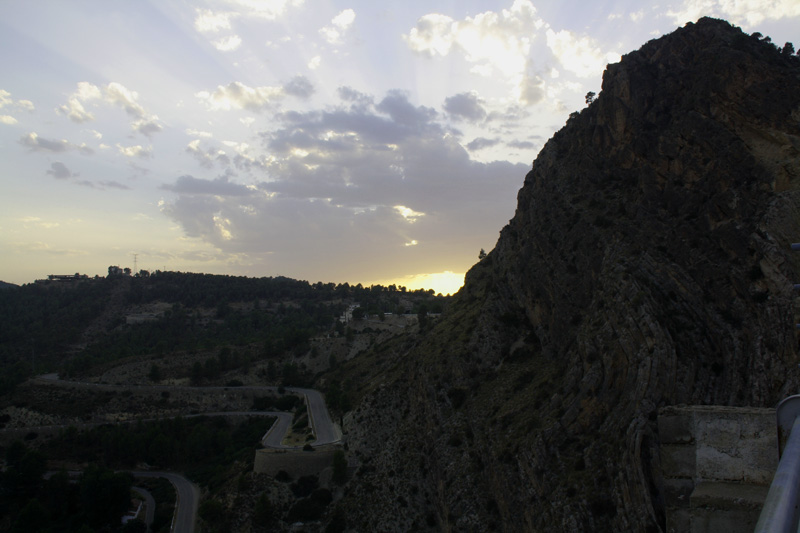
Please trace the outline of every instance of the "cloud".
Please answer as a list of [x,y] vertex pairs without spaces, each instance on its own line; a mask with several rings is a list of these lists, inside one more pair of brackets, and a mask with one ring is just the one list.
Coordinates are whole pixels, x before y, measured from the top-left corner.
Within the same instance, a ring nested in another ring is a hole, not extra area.
[[530,150],[534,149],[536,145],[529,141],[513,141],[505,144],[511,148],[522,149],[530,149]]
[[440,14],[427,14],[420,18],[415,25],[404,38],[409,47],[415,52],[432,57],[437,55],[445,56],[454,51],[462,52],[466,60],[481,68],[484,76],[494,68],[507,76],[521,75],[525,69],[532,38],[538,30],[545,26],[544,21],[537,16],[535,6],[528,0],[515,0],[511,8],[497,12],[489,11],[459,20]]
[[[110,180],[97,182],[93,182],[88,180],[81,180],[77,181],[73,181],[74,184],[95,189],[104,190],[110,188],[122,190],[130,190],[130,187],[117,181]],[[51,164],[51,168],[46,171],[46,175],[50,175],[57,179],[62,179],[77,178],[81,174],[72,172],[64,163],[57,161]],[[34,217],[29,217],[33,220],[40,220]]]
[[[198,32],[206,34],[216,34],[223,30],[233,30],[232,20],[240,18],[275,20],[286,13],[290,7],[298,7],[303,4],[303,0],[226,0],[229,9],[218,10],[206,9],[196,9],[194,23],[194,27]],[[225,42],[225,38],[216,42]],[[232,36],[237,39],[241,42],[238,36]]]
[[471,151],[475,151],[494,146],[500,143],[500,140],[496,138],[494,139],[490,139],[482,137],[478,137],[466,145],[466,148]]
[[178,178],[174,184],[166,184],[161,186],[161,189],[185,195],[214,195],[230,197],[245,196],[250,196],[254,194],[254,191],[242,185],[232,182],[226,177],[221,177],[210,181],[196,178],[190,175],[183,175]]
[[162,131],[163,127],[158,123],[158,119],[155,115],[148,119],[143,119],[135,121],[131,124],[132,129],[147,137],[151,137],[152,134]]
[[231,18],[236,14],[227,12],[213,12],[207,9],[197,9],[197,13],[194,24],[197,31],[205,33],[215,33],[225,29],[231,29]]
[[487,113],[482,104],[483,101],[473,92],[466,92],[445,98],[443,108],[450,116],[458,120],[465,120],[469,122],[477,122],[486,118]]
[[285,14],[290,7],[298,7],[303,5],[304,0],[227,0],[226,3],[232,5],[234,11],[246,17],[257,18],[261,18],[269,20],[274,20]]
[[189,128],[185,130],[185,133],[190,136],[204,138],[210,138],[212,137],[212,133],[205,131],[197,130]]
[[285,84],[283,89],[285,93],[302,99],[308,99],[314,93],[315,89],[312,83],[304,76],[297,76]]
[[26,146],[32,151],[59,153],[75,150],[85,155],[92,155],[95,151],[84,143],[77,145],[63,139],[59,140],[49,139],[39,137],[37,133],[31,132],[21,137],[19,141],[22,145]]
[[46,175],[51,175],[58,179],[65,179],[73,177],[78,176],[78,174],[74,174],[61,162],[53,162],[51,165],[51,169],[46,171]]
[[666,13],[677,24],[682,25],[687,22],[696,20],[703,16],[712,16],[723,18],[736,25],[751,27],[756,26],[767,20],[776,20],[800,17],[800,4],[795,0],[686,0],[674,11],[670,10]]
[[105,95],[108,100],[124,109],[130,116],[139,119],[145,118],[146,114],[143,108],[137,101],[138,97],[137,93],[128,89],[122,85],[116,82],[111,82],[105,89]]
[[581,37],[572,32],[564,30],[558,32],[548,29],[546,33],[548,46],[565,69],[581,77],[598,76],[602,73],[608,63],[618,62],[621,54],[602,51],[596,40],[586,36]]
[[239,48],[242,43],[242,39],[237,35],[232,35],[217,40],[212,42],[212,43],[218,50],[223,51],[233,51]]
[[307,67],[311,70],[315,70],[320,66],[321,62],[321,58],[318,54],[317,56],[315,56],[308,62]]
[[417,129],[421,129],[430,124],[432,119],[436,117],[437,113],[431,108],[422,106],[414,107],[408,100],[406,93],[398,90],[393,90],[388,92],[386,96],[375,108],[379,111],[388,114],[395,123],[402,126]]
[[354,9],[347,9],[342,11],[333,18],[330,25],[324,27],[319,30],[320,35],[330,44],[341,44],[343,37],[354,21],[356,15]]
[[229,173],[234,174],[233,170],[250,172],[256,169],[265,170],[264,157],[258,158],[252,155],[252,148],[246,143],[238,143],[230,141],[223,141],[222,144],[236,153],[231,156],[223,149],[206,141],[206,147],[201,147],[201,139],[195,139],[187,144],[186,152],[192,155],[203,168],[211,169],[216,165]]
[[210,110],[246,109],[252,111],[259,111],[276,101],[284,97],[283,88],[265,86],[252,88],[239,82],[232,82],[226,86],[220,86],[212,93],[205,91],[196,93],[197,97],[204,101]]
[[542,101],[546,93],[544,80],[535,75],[525,75],[521,80],[518,87],[518,101],[523,104],[530,106]]
[[83,107],[84,102],[100,99],[102,95],[98,87],[88,82],[78,82],[77,91],[68,98],[67,104],[61,106],[56,110],[65,115],[74,122],[81,123],[94,120],[94,115]]
[[[338,89],[343,102],[337,107],[304,112],[290,111],[277,114],[270,120],[278,129],[260,133],[266,156],[254,157],[242,144],[228,143],[223,146],[238,153],[226,165],[214,158],[213,165],[223,167],[224,176],[212,180],[186,175],[163,187],[176,196],[162,204],[163,213],[181,226],[186,235],[212,245],[226,254],[246,254],[264,268],[297,276],[307,275],[295,265],[327,263],[331,279],[374,279],[378,271],[389,277],[402,274],[402,269],[445,269],[458,257],[475,257],[479,248],[496,239],[496,231],[513,214],[514,198],[528,165],[503,162],[483,163],[471,160],[469,154],[445,128],[435,110],[412,103],[405,92],[391,90],[379,100],[349,88]],[[244,184],[235,177],[237,156],[259,168],[257,183]],[[189,148],[213,158],[216,147],[196,138]]]
[[119,152],[123,155],[127,157],[134,157],[147,158],[151,156],[152,148],[150,147],[144,147],[140,145],[126,146],[128,147],[118,144],[116,146]]
[[96,118],[93,113],[87,110],[84,106],[87,102],[101,100],[121,108],[132,118],[131,127],[134,131],[138,132],[148,137],[155,133],[159,132],[164,128],[159,124],[157,115],[152,115],[146,112],[142,105],[138,103],[138,94],[119,83],[113,81],[103,88],[85,81],[78,83],[76,92],[69,96],[67,103],[55,109],[60,113],[65,115],[72,121],[78,123],[92,121]]
[[50,229],[59,227],[61,224],[58,222],[50,222],[44,221],[39,217],[31,216],[28,216],[17,219],[24,224],[23,225],[26,229],[32,226],[45,229]]
[[111,188],[123,190],[131,190],[128,186],[119,182],[111,180],[112,181],[105,181],[99,182],[101,186],[107,188]]
[[220,110],[243,109],[257,112],[265,109],[289,95],[307,99],[314,91],[313,85],[304,76],[297,76],[281,87],[266,86],[258,87],[250,87],[238,81],[231,82],[226,86],[218,86],[214,92],[202,91],[195,94],[211,110]]
[[347,86],[342,86],[337,89],[337,93],[340,99],[347,102],[351,102],[352,107],[363,109],[372,105],[374,100],[371,96],[360,92]]
[[100,190],[114,189],[123,190],[131,190],[128,186],[119,182],[111,180],[107,181],[94,182],[87,180],[75,181],[75,184],[78,185]]
[[[11,97],[11,93],[5,90],[0,89],[0,109],[1,109],[7,106],[13,106],[18,109],[30,112],[34,111],[34,104],[29,100],[18,100],[14,101]],[[18,120],[14,117],[10,115],[0,115],[0,123],[8,125],[13,125],[18,123]]]
[[205,149],[200,148],[201,139],[195,139],[187,144],[186,152],[192,155],[200,164],[202,166],[209,169],[213,167],[215,156],[218,155],[219,150],[211,149]]

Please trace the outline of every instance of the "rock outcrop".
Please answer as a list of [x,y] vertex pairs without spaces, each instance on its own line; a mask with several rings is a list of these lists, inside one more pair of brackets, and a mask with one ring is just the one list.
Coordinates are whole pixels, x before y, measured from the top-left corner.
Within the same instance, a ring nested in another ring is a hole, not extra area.
[[376,385],[344,422],[351,460],[359,465],[344,502],[351,527],[361,531],[660,531],[665,523],[658,461],[656,413],[659,407],[678,404],[773,406],[800,384],[792,284],[800,275],[800,258],[792,256],[788,245],[800,235],[800,59],[719,20],[705,18],[647,44],[606,69],[599,98],[569,121],[541,150],[519,193],[516,215],[502,231],[495,249],[468,273],[466,283],[439,324],[413,343],[372,355],[384,373],[373,376]]

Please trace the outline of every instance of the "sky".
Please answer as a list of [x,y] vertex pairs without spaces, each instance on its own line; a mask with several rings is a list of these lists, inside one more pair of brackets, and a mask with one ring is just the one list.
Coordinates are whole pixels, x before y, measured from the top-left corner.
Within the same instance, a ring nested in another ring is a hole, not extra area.
[[206,1],[2,0],[0,10],[0,280],[23,285],[51,274],[107,274],[108,266],[251,276],[280,276],[323,282],[395,285],[454,293],[482,250],[491,251],[503,226],[514,216],[517,193],[539,150],[571,113],[584,107],[586,92],[600,92],[604,67],[647,42],[706,15],[725,19],[747,31],[769,35],[776,44],[800,39],[800,0],[530,1],[435,0],[394,2],[320,0],[210,0]]

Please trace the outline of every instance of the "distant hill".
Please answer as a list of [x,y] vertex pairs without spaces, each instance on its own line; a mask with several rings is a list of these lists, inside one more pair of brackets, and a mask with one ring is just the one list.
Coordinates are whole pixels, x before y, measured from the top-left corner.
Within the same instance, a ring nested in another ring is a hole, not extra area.
[[0,282],[0,290],[5,289],[18,288],[19,286],[14,284],[1,281]]
[[[448,298],[434,295],[432,290],[409,290],[401,286],[369,286],[300,281],[284,277],[255,278],[176,272],[158,272],[145,277],[113,276],[68,283],[31,284],[0,292],[0,395],[14,387],[32,372],[32,353],[35,357],[37,372],[58,372],[64,375],[85,375],[100,367],[106,368],[125,358],[169,357],[177,353],[207,353],[228,352],[231,346],[248,355],[222,365],[221,371],[266,358],[300,358],[312,351],[327,365],[358,351],[351,346],[354,337],[373,320],[378,322],[363,338],[377,338],[387,316],[410,314],[440,313]],[[327,344],[343,349],[329,362],[331,352],[311,343],[314,338],[332,339]]]
[[792,284],[800,275],[800,258],[789,247],[800,235],[800,90],[800,60],[788,45],[780,49],[758,34],[748,35],[724,21],[704,18],[629,53],[605,71],[601,93],[587,108],[573,114],[540,152],[519,193],[515,216],[502,231],[495,249],[468,271],[464,286],[427,336],[393,349],[376,349],[369,364],[354,359],[340,370],[342,380],[359,377],[364,384],[352,414],[343,418],[349,453],[357,473],[343,501],[351,528],[361,531],[666,531],[663,487],[658,464],[658,408],[681,403],[769,407],[800,385]]

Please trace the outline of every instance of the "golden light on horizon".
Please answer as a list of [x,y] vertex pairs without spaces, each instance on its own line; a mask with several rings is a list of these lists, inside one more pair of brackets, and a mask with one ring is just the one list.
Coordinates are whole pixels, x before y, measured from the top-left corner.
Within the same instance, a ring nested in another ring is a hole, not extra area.
[[433,289],[436,294],[442,293],[443,295],[454,294],[463,286],[465,273],[455,273],[451,271],[443,271],[445,272],[411,275],[391,280],[375,282],[374,284],[404,286],[409,290],[424,289]]

